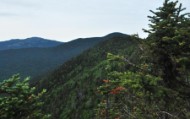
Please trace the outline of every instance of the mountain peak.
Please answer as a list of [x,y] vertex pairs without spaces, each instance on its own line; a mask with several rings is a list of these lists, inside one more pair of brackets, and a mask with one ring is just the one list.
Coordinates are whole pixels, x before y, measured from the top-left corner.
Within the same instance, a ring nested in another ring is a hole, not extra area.
[[118,32],[115,32],[111,33],[105,36],[106,37],[114,37],[123,36],[127,36],[129,35]]
[[27,48],[32,48],[37,47],[41,48],[46,47],[53,47],[58,45],[62,43],[62,42],[55,41],[42,38],[38,37],[29,37],[31,38],[21,39],[14,39],[7,41],[0,42],[0,50],[14,49]]
[[48,40],[40,37],[30,37],[23,40],[34,40],[32,39],[36,40],[34,39],[43,40]]

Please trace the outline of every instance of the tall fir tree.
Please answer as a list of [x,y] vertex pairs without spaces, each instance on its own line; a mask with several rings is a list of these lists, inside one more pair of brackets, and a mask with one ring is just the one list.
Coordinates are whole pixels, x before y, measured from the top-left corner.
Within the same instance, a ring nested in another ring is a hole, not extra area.
[[[148,16],[150,20],[151,24],[149,24],[150,29],[143,31],[150,33],[147,39],[150,47],[150,59],[153,65],[152,70],[152,74],[156,76],[160,76],[163,81],[162,84],[165,87],[163,100],[165,101],[164,105],[165,111],[171,113],[169,114],[177,115],[177,112],[181,112],[175,107],[178,106],[187,111],[182,112],[184,116],[178,116],[176,117],[184,118],[189,116],[186,115],[188,111],[187,107],[183,104],[188,104],[188,101],[184,101],[190,98],[190,87],[189,83],[190,77],[190,69],[188,65],[190,64],[190,26],[190,18],[189,13],[184,13],[185,8],[182,7],[181,3],[178,7],[178,1],[173,2],[169,0],[165,0],[163,6],[158,8],[156,12],[151,10],[149,11],[155,15],[151,16]],[[166,114],[162,118],[169,119],[170,115]],[[178,101],[183,102],[182,105],[177,104]]]
[[149,24],[150,28],[152,28],[148,30],[144,30],[144,31],[149,33],[148,40],[150,44],[151,51],[151,55],[152,55],[154,59],[152,59],[154,65],[155,75],[161,75],[164,81],[164,84],[169,88],[175,89],[177,87],[186,86],[189,81],[189,68],[187,65],[190,61],[187,59],[190,59],[190,23],[190,18],[188,13],[186,13],[182,14],[185,9],[186,8],[182,8],[182,4],[180,4],[177,8],[178,1],[174,2],[170,2],[169,0],[165,0],[163,7],[159,7],[156,12],[149,10],[155,15],[153,16],[148,16],[150,19],[151,24]]

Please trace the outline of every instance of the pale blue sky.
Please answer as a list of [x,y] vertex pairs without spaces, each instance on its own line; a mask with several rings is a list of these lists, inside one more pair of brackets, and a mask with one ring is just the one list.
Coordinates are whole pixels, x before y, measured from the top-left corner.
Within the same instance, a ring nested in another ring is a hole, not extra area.
[[[24,38],[36,36],[51,39],[63,41],[67,41],[75,39],[80,37],[81,38],[99,36],[103,36],[109,33],[114,32],[121,32],[127,34],[133,34],[138,33],[142,37],[146,37],[146,34],[142,30],[142,28],[148,28],[148,20],[147,15],[151,15],[150,10],[154,10],[160,6],[161,6],[164,0],[0,0],[0,41],[18,38]],[[180,3],[183,3],[183,6],[187,8],[186,12],[190,12],[190,0],[179,0]]]

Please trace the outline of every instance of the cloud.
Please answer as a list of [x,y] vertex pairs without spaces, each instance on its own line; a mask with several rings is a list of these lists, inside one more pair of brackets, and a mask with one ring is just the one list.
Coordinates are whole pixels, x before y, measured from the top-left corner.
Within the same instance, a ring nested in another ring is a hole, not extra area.
[[40,8],[38,4],[39,3],[35,1],[37,0],[26,0],[28,1],[24,0],[0,0],[0,17],[6,17],[21,16],[26,16],[31,15]]
[[19,16],[18,14],[5,12],[0,12],[0,17],[6,17]]
[[1,0],[1,4],[3,4],[7,6],[12,6],[25,7],[32,7],[36,5],[32,2],[32,0],[25,1],[23,0]]

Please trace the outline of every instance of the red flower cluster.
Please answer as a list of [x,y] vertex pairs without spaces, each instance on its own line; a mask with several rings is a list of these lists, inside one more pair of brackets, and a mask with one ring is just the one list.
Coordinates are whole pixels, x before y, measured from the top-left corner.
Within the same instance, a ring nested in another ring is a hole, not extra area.
[[110,81],[108,79],[104,79],[103,81],[104,83],[108,83]]
[[111,90],[110,93],[111,94],[117,94],[121,92],[119,91],[125,90],[125,88],[121,86],[120,86],[118,87],[117,87]]

